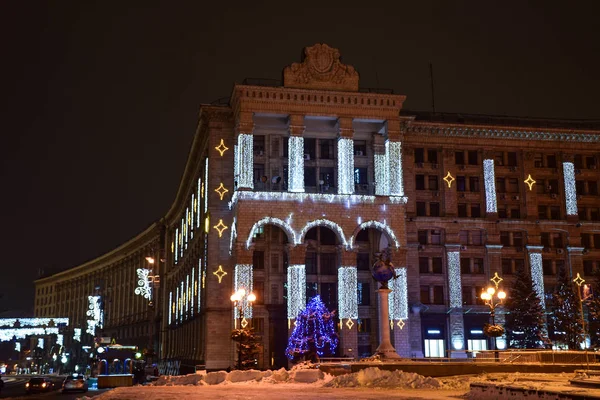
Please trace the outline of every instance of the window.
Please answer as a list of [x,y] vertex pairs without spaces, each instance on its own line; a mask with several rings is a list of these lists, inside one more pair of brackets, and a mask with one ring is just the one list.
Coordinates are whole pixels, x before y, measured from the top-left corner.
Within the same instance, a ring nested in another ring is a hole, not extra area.
[[257,188],[266,189],[265,184],[266,183],[265,176],[266,178],[265,172],[265,168],[264,164],[254,164],[253,171],[253,181],[257,186]]
[[476,274],[484,274],[484,267],[483,258],[474,258],[473,261],[473,273]]
[[280,300],[279,299],[279,285],[277,284],[272,284],[271,287],[271,304],[279,304]]
[[263,156],[265,151],[265,136],[263,135],[253,135],[253,149],[254,155],[261,156]]
[[582,155],[578,154],[577,153],[574,157],[574,166],[576,169],[580,169],[584,168],[583,163],[583,159]]
[[542,260],[543,274],[544,275],[550,276],[554,275],[553,267],[552,264],[552,260],[544,259]]
[[462,290],[462,294],[463,304],[468,305],[474,304],[473,303],[472,288],[468,286],[463,286]]
[[458,206],[458,216],[464,218],[468,217],[467,212],[467,204],[463,203],[459,203]]
[[510,178],[508,179],[507,192],[512,193],[519,193],[519,186],[518,179],[514,178]]
[[306,274],[317,274],[317,255],[316,253],[311,251],[307,251],[305,257],[305,266]]
[[424,342],[425,357],[445,357],[444,341],[441,339],[425,339]]
[[597,196],[599,192],[598,191],[598,185],[597,181],[588,181],[588,194],[591,195]]
[[426,216],[426,203],[424,202],[416,202],[416,208],[417,216]]
[[429,175],[428,178],[429,190],[435,191],[439,190],[438,183],[438,176],[433,175]]
[[334,157],[334,141],[330,139],[320,139],[319,142],[320,154],[320,158],[323,159],[333,159]]
[[423,163],[424,161],[424,149],[422,148],[415,148],[414,151],[415,163]]
[[355,168],[354,173],[354,180],[355,184],[362,185],[368,184],[367,179],[367,168],[365,167],[358,167],[360,168]]
[[455,154],[455,164],[458,165],[464,165],[465,163],[465,155],[463,151],[456,151]]
[[465,176],[457,176],[456,181],[456,187],[458,192],[462,192],[466,191],[466,183]]
[[518,247],[524,247],[523,232],[515,231],[517,232],[512,232],[513,238],[513,246]]
[[481,213],[480,204],[471,204],[471,217],[474,218],[479,218],[481,217]]
[[417,174],[419,175],[415,175],[415,186],[416,190],[425,190],[425,176],[421,174]]
[[471,273],[470,266],[470,259],[468,258],[462,258],[461,256],[460,262],[461,270],[461,274],[469,274]]
[[336,253],[320,253],[320,271],[321,275],[337,275],[337,260]]
[[321,297],[324,303],[330,311],[337,308],[337,283],[321,283]]
[[254,251],[253,254],[253,268],[256,269],[264,269],[264,251]]
[[543,219],[548,219],[547,215],[547,211],[548,207],[544,205],[538,205],[538,219],[542,220]]
[[434,297],[433,302],[434,304],[443,305],[444,303],[444,293],[443,286],[434,286],[433,289],[433,295]]
[[371,331],[371,319],[369,318],[359,318],[357,321],[358,326],[357,329],[359,333],[370,333]]
[[354,143],[354,155],[357,156],[366,156],[367,154],[367,144],[365,140],[355,140]]
[[253,284],[253,292],[256,296],[256,300],[255,303],[258,304],[264,304],[264,282],[262,281],[257,281],[255,280]]
[[419,257],[419,273],[424,274],[429,273],[429,258],[427,257]]
[[498,177],[497,179],[496,177],[496,191],[499,193],[506,193],[505,178]]
[[431,149],[427,151],[428,158],[428,162],[433,163],[438,163],[437,150],[433,150]]
[[584,267],[584,275],[588,275],[589,276],[593,275],[594,271],[594,262],[591,260],[585,260],[583,261]]
[[470,192],[478,192],[480,191],[479,184],[479,177],[469,177],[469,182]]
[[359,282],[358,285],[358,305],[361,305],[366,306],[370,305],[370,283],[366,282]]
[[559,206],[550,206],[550,219],[555,220],[557,220],[561,219],[561,215],[560,208]]
[[517,166],[517,153],[515,152],[508,152],[507,155],[507,161],[508,161],[507,165],[510,166]]
[[317,184],[316,179],[316,168],[314,167],[305,167],[304,170],[304,182],[305,186],[316,187]]
[[361,270],[368,271],[370,270],[370,266],[369,253],[357,253],[357,270]]
[[432,202],[431,204],[430,202],[430,216],[439,217],[440,215],[440,207],[439,203],[435,202],[436,203]]
[[441,236],[441,230],[431,230],[431,244],[435,244],[438,245],[442,243]]
[[468,151],[468,159],[469,165],[477,165],[479,164],[478,159],[478,152],[476,151]]
[[306,285],[306,297],[307,299],[311,299],[312,298],[318,294],[318,286],[317,282],[307,282]]
[[588,249],[592,248],[592,235],[588,233],[585,233],[581,234],[581,242],[583,247]]
[[534,167],[537,168],[542,168],[544,164],[543,161],[543,154],[541,153],[535,153],[534,158]]
[[440,257],[433,257],[432,260],[432,273],[437,274],[442,274],[443,270],[442,258]]
[[503,166],[504,164],[504,153],[502,152],[496,152],[494,155],[494,162],[496,166]]
[[271,271],[275,273],[279,273],[280,269],[280,260],[279,253],[272,253],[270,256],[271,267]]
[[426,230],[419,230],[418,233],[418,240],[419,244],[424,245],[428,244],[428,231]]
[[485,339],[468,339],[468,350],[473,352],[474,353],[479,351],[483,351],[487,350],[487,340]]
[[252,327],[255,331],[255,332],[260,334],[264,333],[264,318],[258,318],[254,317],[251,322],[252,326]]
[[429,286],[423,285],[421,286],[420,287],[420,302],[423,304],[430,304],[430,299]]
[[322,185],[322,189],[327,190],[329,190],[329,188],[333,188],[337,185],[335,185],[334,176],[334,168],[332,167],[321,167],[319,171],[319,184]]
[[512,261],[511,259],[504,259],[503,257],[502,262],[502,274],[505,275],[511,275],[513,274]]
[[304,146],[305,160],[309,161],[311,160],[315,160],[316,156],[316,139],[312,138],[304,138]]

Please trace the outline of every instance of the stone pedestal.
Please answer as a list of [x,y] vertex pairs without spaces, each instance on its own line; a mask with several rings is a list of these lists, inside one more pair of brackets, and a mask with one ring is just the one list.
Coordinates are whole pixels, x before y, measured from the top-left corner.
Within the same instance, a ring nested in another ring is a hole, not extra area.
[[399,359],[399,356],[391,343],[390,336],[389,313],[389,309],[388,296],[392,289],[385,288],[381,288],[377,290],[379,298],[379,331],[380,343],[375,354],[376,355],[383,359]]

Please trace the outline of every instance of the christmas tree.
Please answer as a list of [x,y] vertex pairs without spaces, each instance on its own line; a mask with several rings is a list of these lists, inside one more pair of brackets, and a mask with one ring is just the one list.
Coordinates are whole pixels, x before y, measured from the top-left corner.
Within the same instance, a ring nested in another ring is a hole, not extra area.
[[551,339],[566,346],[571,350],[579,350],[584,340],[583,321],[581,314],[579,297],[575,290],[578,289],[572,281],[565,267],[559,269],[558,283],[552,297],[551,305],[553,312],[549,319],[549,327]]
[[593,278],[589,284],[583,288],[583,295],[585,301],[584,304],[587,305],[589,313],[588,328],[588,332],[590,336],[591,347],[596,348],[600,347],[600,271],[597,267],[593,272]]
[[335,330],[335,311],[328,311],[321,299],[319,294],[310,300],[305,310],[300,313],[297,317],[295,327],[288,341],[288,345],[286,349],[286,354],[289,359],[296,362],[302,359],[310,361],[317,361],[320,356],[333,354],[338,344],[338,336]]
[[257,336],[253,328],[241,328],[232,330],[231,339],[237,343],[238,347],[238,357],[240,357],[239,365],[244,369],[252,368],[257,366],[257,358],[260,352],[261,347],[260,342],[260,337]]
[[516,348],[540,348],[549,343],[545,323],[545,317],[541,302],[534,289],[531,277],[526,271],[524,267],[517,268],[513,285],[510,290],[505,304],[505,308],[508,313],[505,324],[506,328],[509,347]]

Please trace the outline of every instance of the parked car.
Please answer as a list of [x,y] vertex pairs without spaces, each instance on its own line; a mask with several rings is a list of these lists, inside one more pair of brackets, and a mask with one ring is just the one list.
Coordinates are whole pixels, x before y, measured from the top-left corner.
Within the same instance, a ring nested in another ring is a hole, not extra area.
[[47,378],[43,377],[36,377],[30,379],[25,385],[25,390],[27,394],[33,393],[48,392],[53,390],[54,386],[51,380]]
[[63,392],[72,391],[80,391],[87,392],[88,388],[87,381],[83,375],[74,375],[69,376],[64,380],[62,388]]

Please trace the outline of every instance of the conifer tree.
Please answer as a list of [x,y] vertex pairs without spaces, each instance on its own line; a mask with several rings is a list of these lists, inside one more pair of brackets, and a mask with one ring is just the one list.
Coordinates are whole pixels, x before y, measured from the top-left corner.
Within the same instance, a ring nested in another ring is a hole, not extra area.
[[589,281],[589,291],[587,294],[585,304],[588,308],[589,313],[588,314],[589,319],[587,331],[590,337],[591,345],[592,347],[596,348],[600,347],[600,269],[594,269],[592,278]]
[[241,369],[249,369],[257,366],[257,359],[260,352],[261,345],[260,342],[260,337],[256,335],[254,328],[246,327],[246,328],[233,329],[231,336],[233,341],[237,342],[238,349],[238,353],[241,359],[240,366],[241,364]]
[[516,271],[514,282],[509,291],[505,305],[505,308],[508,313],[505,326],[507,333],[507,338],[509,347],[516,348],[540,348],[549,343],[547,335],[545,315],[539,297],[534,289],[531,277],[527,272],[524,267],[520,267]]
[[571,350],[577,350],[581,349],[581,344],[584,340],[583,321],[581,317],[579,296],[576,291],[578,288],[571,278],[566,268],[560,268],[558,276],[557,285],[553,294],[551,303],[552,313],[549,319],[550,337],[553,341],[567,346]]
[[321,299],[319,294],[311,299],[305,309],[298,315],[294,329],[288,341],[288,345],[286,349],[286,356],[291,360],[296,362],[302,359],[309,361],[317,361],[320,356],[333,354],[337,347],[339,339],[335,329],[335,311],[328,311]]

